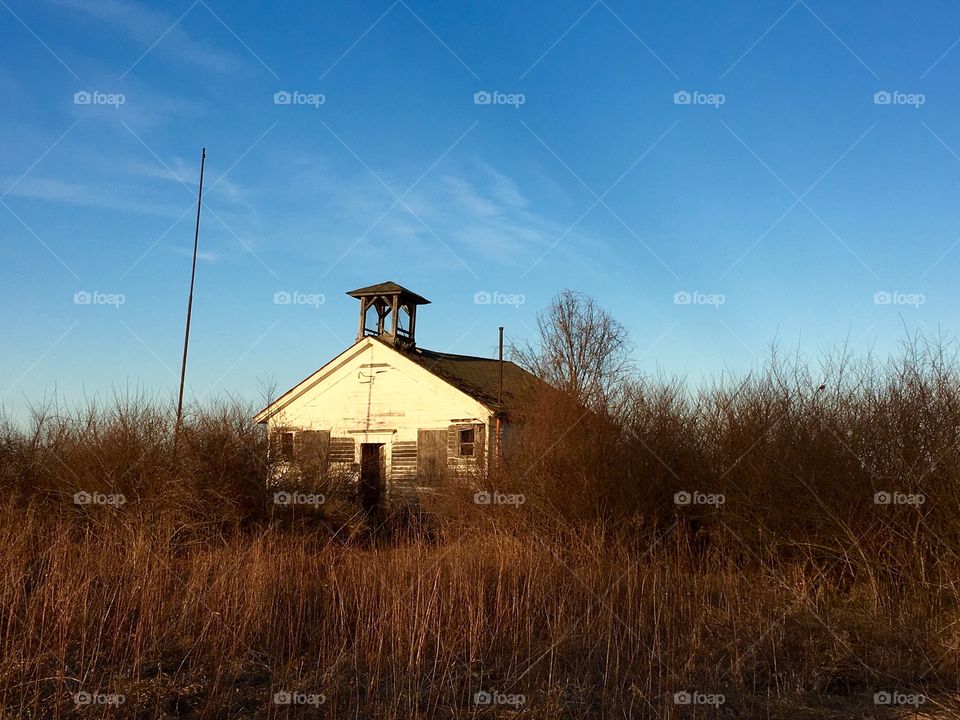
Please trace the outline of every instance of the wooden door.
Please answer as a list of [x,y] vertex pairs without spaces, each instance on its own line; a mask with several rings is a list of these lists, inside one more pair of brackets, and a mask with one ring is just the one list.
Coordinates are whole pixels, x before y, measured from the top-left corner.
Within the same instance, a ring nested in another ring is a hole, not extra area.
[[383,493],[385,470],[385,456],[383,443],[361,443],[360,472],[360,501],[363,508],[366,512],[375,512],[380,509],[383,499]]

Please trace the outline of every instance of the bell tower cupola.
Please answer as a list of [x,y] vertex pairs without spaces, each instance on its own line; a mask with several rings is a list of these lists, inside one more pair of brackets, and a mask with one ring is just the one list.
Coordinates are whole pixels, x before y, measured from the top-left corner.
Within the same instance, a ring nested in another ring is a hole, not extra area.
[[430,304],[428,300],[391,281],[357,289],[346,293],[360,301],[359,327],[357,341],[368,336],[376,337],[393,346],[408,349],[415,347],[416,312],[418,305]]

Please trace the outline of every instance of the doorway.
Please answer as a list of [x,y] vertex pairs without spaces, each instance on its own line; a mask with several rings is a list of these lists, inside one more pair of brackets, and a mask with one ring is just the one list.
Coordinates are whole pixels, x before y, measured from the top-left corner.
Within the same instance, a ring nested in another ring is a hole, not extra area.
[[360,470],[359,497],[362,508],[367,514],[380,511],[383,500],[383,493],[385,473],[385,445],[381,443],[361,443],[360,452]]

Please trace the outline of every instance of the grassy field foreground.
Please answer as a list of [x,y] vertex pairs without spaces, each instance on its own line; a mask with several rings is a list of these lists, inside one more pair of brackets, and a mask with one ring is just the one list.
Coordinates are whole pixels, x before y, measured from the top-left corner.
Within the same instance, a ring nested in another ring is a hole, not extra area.
[[[415,541],[365,548],[330,545],[316,536],[266,529],[229,537],[194,538],[181,527],[102,517],[78,527],[36,510],[6,510],[0,533],[2,701],[8,717],[279,717],[322,714],[332,717],[745,717],[803,717],[801,707],[830,708],[879,712],[872,695],[880,690],[928,696],[920,710],[950,707],[950,692],[957,687],[960,619],[950,587],[932,588],[901,573],[855,581],[840,589],[814,556],[768,565],[745,558],[736,564],[720,551],[695,556],[669,532],[653,548],[608,537],[601,527],[547,538],[494,530],[436,545]],[[76,704],[75,693],[123,695],[123,706]],[[725,698],[721,705],[677,705],[674,694],[684,692]],[[285,691],[304,706],[276,704],[274,696]]]

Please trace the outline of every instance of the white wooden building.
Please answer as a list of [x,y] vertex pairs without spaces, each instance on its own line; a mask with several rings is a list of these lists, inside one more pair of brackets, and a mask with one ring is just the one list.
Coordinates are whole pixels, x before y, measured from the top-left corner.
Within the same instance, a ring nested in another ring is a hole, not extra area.
[[268,425],[274,451],[291,458],[306,452],[324,455],[329,466],[352,475],[364,506],[370,508],[415,499],[452,476],[485,472],[496,459],[505,426],[518,418],[540,381],[510,361],[434,352],[416,346],[417,307],[430,301],[390,281],[348,292],[360,301],[360,320],[356,342],[255,415],[255,421]]

